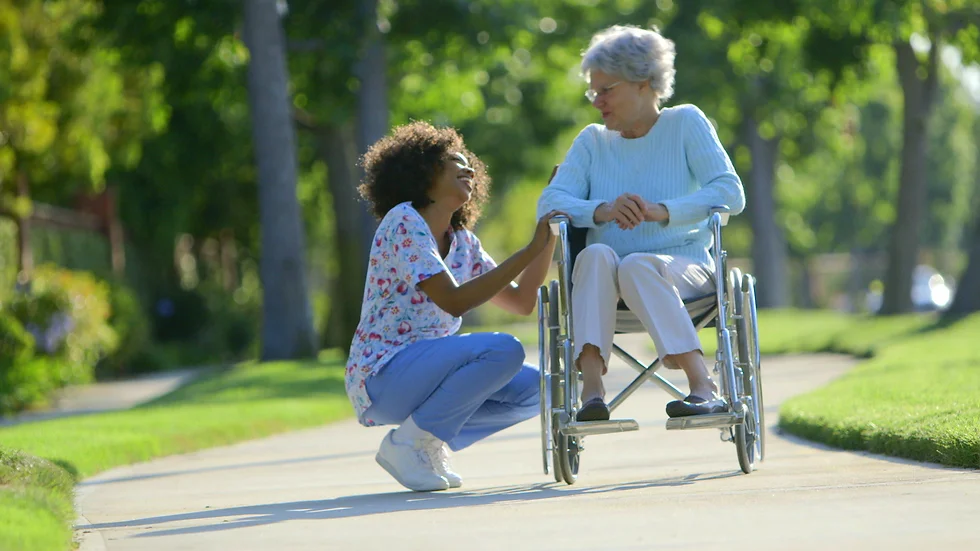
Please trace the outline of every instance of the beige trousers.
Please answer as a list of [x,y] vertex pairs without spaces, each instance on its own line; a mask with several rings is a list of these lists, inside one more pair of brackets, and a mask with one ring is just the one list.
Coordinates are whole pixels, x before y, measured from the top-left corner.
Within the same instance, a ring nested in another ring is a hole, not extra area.
[[701,349],[700,342],[690,317],[683,304],[683,299],[706,294],[714,291],[713,276],[707,268],[693,260],[683,257],[645,253],[632,253],[621,259],[608,245],[594,244],[585,248],[575,260],[572,278],[572,305],[575,354],[576,361],[587,343],[599,348],[604,362],[608,367],[614,337],[617,303],[621,297],[653,338],[659,357]]

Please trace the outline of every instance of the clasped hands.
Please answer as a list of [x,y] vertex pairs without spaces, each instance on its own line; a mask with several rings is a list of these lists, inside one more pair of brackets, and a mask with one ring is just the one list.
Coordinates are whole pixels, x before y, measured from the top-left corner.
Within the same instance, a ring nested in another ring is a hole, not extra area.
[[612,203],[604,203],[595,209],[593,217],[596,223],[616,222],[620,229],[633,229],[643,222],[665,222],[669,220],[669,212],[663,204],[648,202],[638,195],[630,193],[624,193]]

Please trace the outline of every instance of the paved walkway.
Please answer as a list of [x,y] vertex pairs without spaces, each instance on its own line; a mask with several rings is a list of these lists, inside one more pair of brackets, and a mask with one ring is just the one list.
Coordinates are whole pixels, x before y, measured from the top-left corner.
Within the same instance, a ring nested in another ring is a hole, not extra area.
[[[350,421],[112,470],[80,483],[77,496],[83,551],[308,549],[393,550],[547,550],[754,549],[761,550],[974,548],[980,539],[980,525],[976,520],[980,499],[980,473],[828,449],[770,432],[767,461],[753,475],[740,474],[733,445],[719,441],[718,430],[664,431],[666,393],[648,384],[615,413],[640,421],[640,432],[589,437],[577,485],[556,484],[541,471],[538,420],[530,420],[455,455],[453,462],[466,481],[463,489],[422,495],[403,490],[372,459],[386,429],[366,429]],[[767,359],[765,375],[768,420],[774,427],[780,403],[788,397],[822,385],[846,371],[853,362],[838,355]],[[612,367],[609,388],[621,388],[632,372],[621,364]]]
[[97,383],[68,387],[57,393],[50,408],[40,411],[25,412],[11,417],[0,418],[0,427],[67,416],[130,408],[170,392],[213,368],[198,368],[173,370],[150,374],[128,380]]

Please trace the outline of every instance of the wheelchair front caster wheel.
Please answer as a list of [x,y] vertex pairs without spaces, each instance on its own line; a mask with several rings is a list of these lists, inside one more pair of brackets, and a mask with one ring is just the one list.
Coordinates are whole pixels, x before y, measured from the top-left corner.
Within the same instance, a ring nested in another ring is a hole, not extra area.
[[580,462],[580,449],[578,437],[567,436],[560,433],[555,443],[558,459],[558,467],[565,482],[570,485],[576,483]]

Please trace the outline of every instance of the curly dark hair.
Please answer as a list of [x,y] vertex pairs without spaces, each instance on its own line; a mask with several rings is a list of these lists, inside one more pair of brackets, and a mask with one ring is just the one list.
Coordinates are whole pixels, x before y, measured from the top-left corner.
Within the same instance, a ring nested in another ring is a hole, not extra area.
[[483,162],[475,155],[466,149],[461,136],[452,128],[437,128],[426,122],[416,121],[393,129],[392,133],[372,145],[360,161],[365,170],[364,180],[358,188],[361,197],[370,204],[374,215],[379,219],[383,218],[392,208],[401,203],[411,201],[415,209],[421,209],[432,203],[427,193],[431,188],[448,155],[459,152],[466,156],[475,173],[473,178],[470,199],[452,215],[451,224],[454,230],[472,229],[479,217],[483,206],[489,197],[490,179]]

